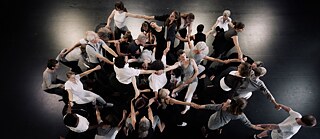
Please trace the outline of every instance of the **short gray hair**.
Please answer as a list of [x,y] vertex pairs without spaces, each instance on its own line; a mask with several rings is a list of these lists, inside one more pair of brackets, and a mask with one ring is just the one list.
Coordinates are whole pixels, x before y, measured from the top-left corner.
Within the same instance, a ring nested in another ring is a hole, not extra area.
[[231,11],[229,10],[224,10],[223,15],[226,15],[228,18],[231,14]]

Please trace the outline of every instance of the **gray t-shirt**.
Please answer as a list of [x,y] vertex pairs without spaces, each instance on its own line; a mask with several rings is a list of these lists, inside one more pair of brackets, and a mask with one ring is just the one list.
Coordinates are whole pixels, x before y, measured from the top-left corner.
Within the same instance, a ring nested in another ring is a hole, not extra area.
[[251,77],[249,81],[249,83],[247,87],[243,89],[241,89],[241,88],[237,90],[238,95],[239,94],[243,94],[255,91],[260,91],[265,95],[266,95],[269,100],[274,100],[274,97],[273,96],[266,86],[263,81],[258,78],[254,77]]
[[239,115],[234,115],[230,113],[227,111],[223,111],[222,108],[222,104],[207,104],[205,107],[205,109],[214,110],[216,110],[216,112],[210,116],[209,120],[208,121],[208,128],[212,130],[218,129],[219,128],[225,125],[231,121],[232,120],[239,120],[245,124],[246,126],[251,127],[252,124],[251,123],[247,118],[245,114],[243,113]]

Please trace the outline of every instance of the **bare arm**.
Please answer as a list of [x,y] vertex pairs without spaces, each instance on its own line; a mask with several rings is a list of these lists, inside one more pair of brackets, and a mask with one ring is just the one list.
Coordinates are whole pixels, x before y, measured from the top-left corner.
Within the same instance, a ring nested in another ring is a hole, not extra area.
[[285,105],[281,104],[279,104],[280,107],[287,112],[288,112],[292,109],[291,108]]
[[179,61],[178,63],[177,61],[175,64],[164,69],[164,73],[165,72],[178,68],[180,65]]
[[238,36],[233,36],[232,38],[235,45],[236,49],[238,53],[238,59],[242,60],[243,58],[243,54],[240,47],[238,40]]
[[154,20],[155,18],[155,16],[152,16],[142,15],[142,19],[143,18],[147,20]]
[[191,106],[191,103],[190,102],[186,102],[174,99],[175,98],[170,98],[169,101],[171,105],[171,103],[174,104],[183,105],[187,105]]
[[137,86],[136,79],[136,77],[135,76],[131,77],[132,80],[132,84],[135,92],[135,96],[134,99],[136,99],[140,94],[140,92]]
[[80,78],[89,74],[93,72],[94,71],[102,69],[101,68],[100,64],[99,66],[98,64],[96,67],[86,71],[79,74]]
[[108,59],[101,55],[102,54],[97,53],[96,56],[96,57],[105,62],[112,65],[115,64]]
[[69,102],[69,103],[72,107],[74,105],[71,103],[73,99],[73,95],[71,89],[67,89]]
[[144,18],[144,15],[136,14],[131,13],[127,12],[126,11],[126,16],[136,18]]
[[104,27],[110,28],[110,24],[112,19],[114,16],[116,10],[113,10],[111,14],[109,16],[106,23],[108,24]]
[[123,115],[121,120],[118,125],[117,128],[120,129],[124,123],[125,120],[127,116],[126,117],[127,112],[124,108],[123,113]]
[[220,59],[207,56],[206,55],[203,59],[215,62],[224,63],[225,63],[224,60],[222,60]]
[[136,118],[136,114],[133,104],[133,98],[131,101],[131,113],[130,113],[132,125],[135,130]]
[[198,67],[194,60],[192,58],[190,61],[194,69],[194,73],[192,77],[186,81],[186,84],[190,84],[198,75],[199,74]]
[[67,51],[63,52],[61,56],[63,57],[70,52],[75,48],[81,46],[81,43],[79,42],[78,41],[75,45],[65,50]]
[[120,43],[119,42],[115,42],[116,52],[117,50],[118,55],[122,56],[126,56],[127,54],[122,53],[120,49]]
[[117,53],[114,52],[110,47],[105,44],[105,45],[102,46],[104,49],[115,57],[118,57]]
[[280,129],[278,125],[279,124],[259,124],[255,126],[258,126],[267,130]]
[[152,126],[154,123],[153,113],[151,107],[148,107],[148,118],[151,122]]
[[189,49],[192,51],[194,47],[194,46],[191,42],[191,37],[193,36],[188,36],[187,38]]
[[178,34],[174,35],[177,36],[175,37],[181,41],[186,42],[187,40],[187,38],[183,38]]

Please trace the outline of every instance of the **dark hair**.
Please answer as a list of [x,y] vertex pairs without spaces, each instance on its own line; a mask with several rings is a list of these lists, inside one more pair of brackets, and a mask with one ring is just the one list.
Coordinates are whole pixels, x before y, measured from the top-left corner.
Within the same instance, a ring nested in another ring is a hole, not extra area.
[[[144,21],[141,26],[140,31],[142,32],[147,31],[145,32],[149,32],[151,28],[150,23],[148,21]],[[148,30],[144,30],[143,27],[148,27]]]
[[125,56],[120,56],[116,57],[114,61],[114,65],[119,68],[123,68],[124,67],[126,63],[125,58]]
[[124,6],[123,2],[121,1],[117,1],[115,4],[115,8],[119,8],[117,9],[122,10],[126,12],[127,12],[127,10]]
[[68,78],[70,78],[70,76],[75,74],[75,72],[71,71],[67,71],[66,76]]
[[317,123],[316,118],[312,115],[304,115],[303,117],[302,115],[301,121],[307,126],[315,126]]
[[49,59],[47,63],[47,67],[52,70],[53,70],[53,69],[56,65],[58,62],[58,60],[54,59]]
[[112,127],[116,127],[117,125],[117,123],[119,120],[116,116],[112,114],[109,114],[104,118],[103,123],[111,126]]
[[132,42],[133,41],[133,37],[132,36],[131,31],[126,31],[124,37],[125,35],[128,39],[128,42]]
[[[175,21],[174,21],[177,25],[177,27],[178,29],[181,24],[181,21],[179,20],[180,18],[180,13],[179,12],[174,10],[175,11],[172,11],[169,15],[169,17],[171,13],[174,13],[175,15]],[[168,17],[167,20],[165,22],[165,26],[169,26],[173,24],[170,24],[170,21]]]
[[[239,72],[240,76],[245,77],[249,77],[251,70],[251,65],[250,64],[246,62],[242,62],[239,66],[240,68]],[[242,65],[244,66],[241,66]]]
[[69,113],[67,113],[64,117],[64,119],[63,120],[65,125],[72,127],[76,127],[77,125],[78,118],[75,114]]
[[140,109],[147,105],[147,103],[143,97],[138,97],[135,102],[135,104],[134,104],[137,109]]
[[164,65],[162,61],[161,60],[157,60],[153,62],[150,64],[150,70],[163,70],[164,69]]
[[263,62],[261,61],[256,61],[253,63],[256,63],[257,67],[259,67],[263,66]]
[[234,20],[233,25],[234,23],[234,28],[237,29],[242,29],[246,26],[241,22],[235,22]]
[[179,77],[182,75],[183,70],[181,66],[177,67],[177,68],[173,70],[173,73],[177,79]]
[[182,49],[180,49],[176,52],[178,57],[184,53],[186,52]]
[[186,17],[187,18],[191,19],[195,19],[195,15],[192,13],[188,13]]
[[140,119],[138,130],[138,137],[140,138],[144,138],[148,135],[148,131],[150,127],[150,121],[149,120],[147,121],[141,121]]
[[242,114],[244,109],[247,105],[247,100],[243,98],[240,98],[235,100],[233,99],[231,100],[230,107],[226,110],[228,111],[232,114],[234,115],[238,115]]
[[204,26],[203,24],[199,24],[197,27],[197,32],[199,33],[203,32]]

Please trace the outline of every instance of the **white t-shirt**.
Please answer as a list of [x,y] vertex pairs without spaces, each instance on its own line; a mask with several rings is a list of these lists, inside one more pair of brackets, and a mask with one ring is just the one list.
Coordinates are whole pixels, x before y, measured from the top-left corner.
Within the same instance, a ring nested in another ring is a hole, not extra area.
[[123,10],[120,14],[120,12],[115,10],[114,18],[114,22],[116,27],[121,28],[125,27],[126,25],[125,20],[126,22],[126,12],[123,12]]
[[116,77],[120,83],[125,84],[130,84],[132,81],[131,77],[138,76],[139,76],[140,72],[140,70],[138,69],[136,69],[129,67],[129,64],[126,64],[123,68],[119,68],[114,65],[114,70],[116,74]]
[[224,29],[225,33],[229,28],[228,24],[232,22],[232,20],[229,16],[228,19],[228,21],[223,22],[225,21],[223,21],[223,16],[221,16],[217,18],[218,23],[217,26],[219,26],[219,27]]
[[84,104],[94,101],[96,98],[90,94],[93,93],[87,90],[84,90],[82,82],[80,80],[80,75],[75,75],[75,77],[76,83],[74,83],[68,80],[67,82],[66,80],[65,86],[65,90],[70,89],[72,93],[73,97],[72,101],[76,102],[78,104]]
[[[65,58],[67,61],[78,61],[81,57],[81,51],[80,47],[77,47],[75,48],[66,55]],[[87,41],[84,39],[80,39],[79,42],[81,45],[87,44]]]
[[78,114],[75,114],[79,117],[79,121],[77,127],[75,127],[65,126],[67,127],[71,130],[78,133],[85,132],[89,127],[89,121],[84,117]]
[[[162,88],[164,87],[167,82],[166,74],[165,73],[161,73],[163,74],[158,75],[154,73],[152,73],[148,78],[149,82],[149,86],[153,91],[153,92],[157,91]],[[165,67],[166,65],[166,56],[162,56],[162,59],[161,60]]]
[[290,110],[289,113],[291,115],[282,122],[278,124],[278,125],[280,129],[276,130],[272,130],[271,135],[272,139],[289,139],[298,132],[301,127],[302,126],[298,124],[296,120],[296,118],[300,118],[302,117],[300,113],[296,112],[297,111]]

